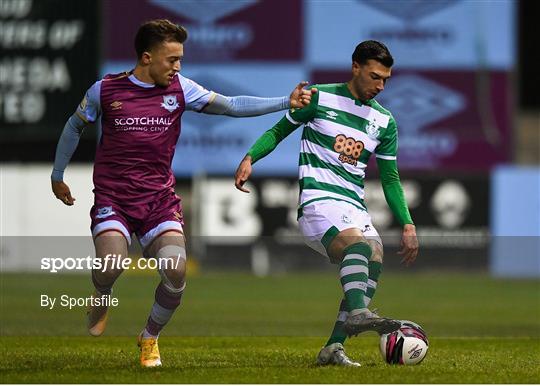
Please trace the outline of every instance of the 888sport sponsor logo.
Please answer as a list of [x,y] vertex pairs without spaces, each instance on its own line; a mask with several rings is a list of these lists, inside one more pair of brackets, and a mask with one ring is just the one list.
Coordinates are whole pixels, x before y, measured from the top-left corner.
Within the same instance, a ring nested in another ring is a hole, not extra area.
[[338,158],[340,162],[357,166],[358,160],[359,157],[364,148],[364,143],[355,139],[351,137],[347,137],[342,134],[338,134],[335,138],[333,147],[334,151],[340,154]]

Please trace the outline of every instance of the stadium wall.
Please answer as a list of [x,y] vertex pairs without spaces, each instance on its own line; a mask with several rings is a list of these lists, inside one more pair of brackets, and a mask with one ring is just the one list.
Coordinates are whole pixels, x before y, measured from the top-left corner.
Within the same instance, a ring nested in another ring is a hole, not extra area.
[[491,223],[492,239],[490,257],[490,270],[493,275],[499,277],[540,277],[540,167],[501,166],[494,170],[491,181],[491,189],[493,198],[491,207],[492,217]]
[[[177,193],[182,197],[190,257],[208,269],[243,269],[261,273],[282,272],[301,268],[328,269],[329,265],[324,259],[305,246],[297,228],[296,211],[298,188],[296,178],[266,177],[253,180],[252,194],[246,195],[234,189],[232,178],[202,176],[191,179],[182,179],[177,182]],[[55,245],[60,255],[93,255],[90,235],[88,214],[93,202],[91,165],[71,165],[66,172],[66,179],[76,200],[75,206],[67,207],[54,198],[50,190],[50,165],[20,164],[3,166],[1,172],[2,189],[0,234],[3,240],[2,255],[2,270],[39,270],[39,255],[55,254]],[[405,177],[403,183],[412,213],[418,226],[422,250],[418,268],[475,268],[483,269],[487,268],[489,182],[486,178],[457,176]],[[386,264],[389,269],[400,267],[396,252],[399,247],[400,231],[385,203],[380,183],[375,180],[367,180],[366,187],[368,196],[367,203],[375,225],[383,237],[387,255]],[[15,241],[16,247],[7,248],[8,242]],[[133,242],[133,252],[137,253],[138,244]]]

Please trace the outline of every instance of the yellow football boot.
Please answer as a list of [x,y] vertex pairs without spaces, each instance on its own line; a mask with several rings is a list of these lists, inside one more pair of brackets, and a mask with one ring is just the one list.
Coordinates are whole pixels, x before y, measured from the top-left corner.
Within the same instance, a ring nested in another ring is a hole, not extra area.
[[162,365],[158,345],[158,339],[154,338],[143,338],[143,334],[141,333],[138,338],[138,345],[140,349],[141,353],[140,362],[142,367],[150,368],[157,367]]

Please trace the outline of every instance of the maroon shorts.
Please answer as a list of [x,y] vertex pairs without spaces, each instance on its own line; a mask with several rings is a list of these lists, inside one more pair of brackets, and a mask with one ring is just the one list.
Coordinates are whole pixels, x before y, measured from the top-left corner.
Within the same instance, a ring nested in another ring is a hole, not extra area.
[[170,192],[154,201],[137,205],[127,205],[126,203],[118,204],[119,200],[111,200],[110,197],[100,196],[97,192],[95,196],[95,202],[90,212],[91,220],[91,231],[94,238],[105,231],[116,230],[122,233],[131,245],[131,234],[135,233],[143,248],[146,248],[155,238],[168,231],[175,230],[183,233],[183,215],[180,198],[174,192]]

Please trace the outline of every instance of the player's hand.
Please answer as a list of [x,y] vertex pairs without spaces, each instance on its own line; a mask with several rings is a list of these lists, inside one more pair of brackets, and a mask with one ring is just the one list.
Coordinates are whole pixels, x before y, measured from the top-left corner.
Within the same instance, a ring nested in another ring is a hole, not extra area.
[[70,206],[74,205],[74,203],[76,199],[72,197],[70,190],[67,184],[66,184],[62,181],[51,181],[52,186],[52,190],[55,196],[66,205]]
[[307,106],[311,101],[311,96],[317,92],[317,88],[311,88],[309,91],[303,88],[308,85],[308,82],[304,81],[298,84],[295,88],[290,95],[290,108],[301,108]]
[[401,263],[408,267],[415,261],[417,256],[419,247],[416,232],[416,227],[412,224],[406,224],[403,229],[402,237],[401,242],[401,248],[398,254],[403,256]]
[[252,159],[250,155],[246,155],[239,165],[235,174],[235,187],[239,190],[246,193],[250,193],[249,189],[244,188],[243,186],[250,176],[252,172],[252,168],[251,163],[252,163]]

